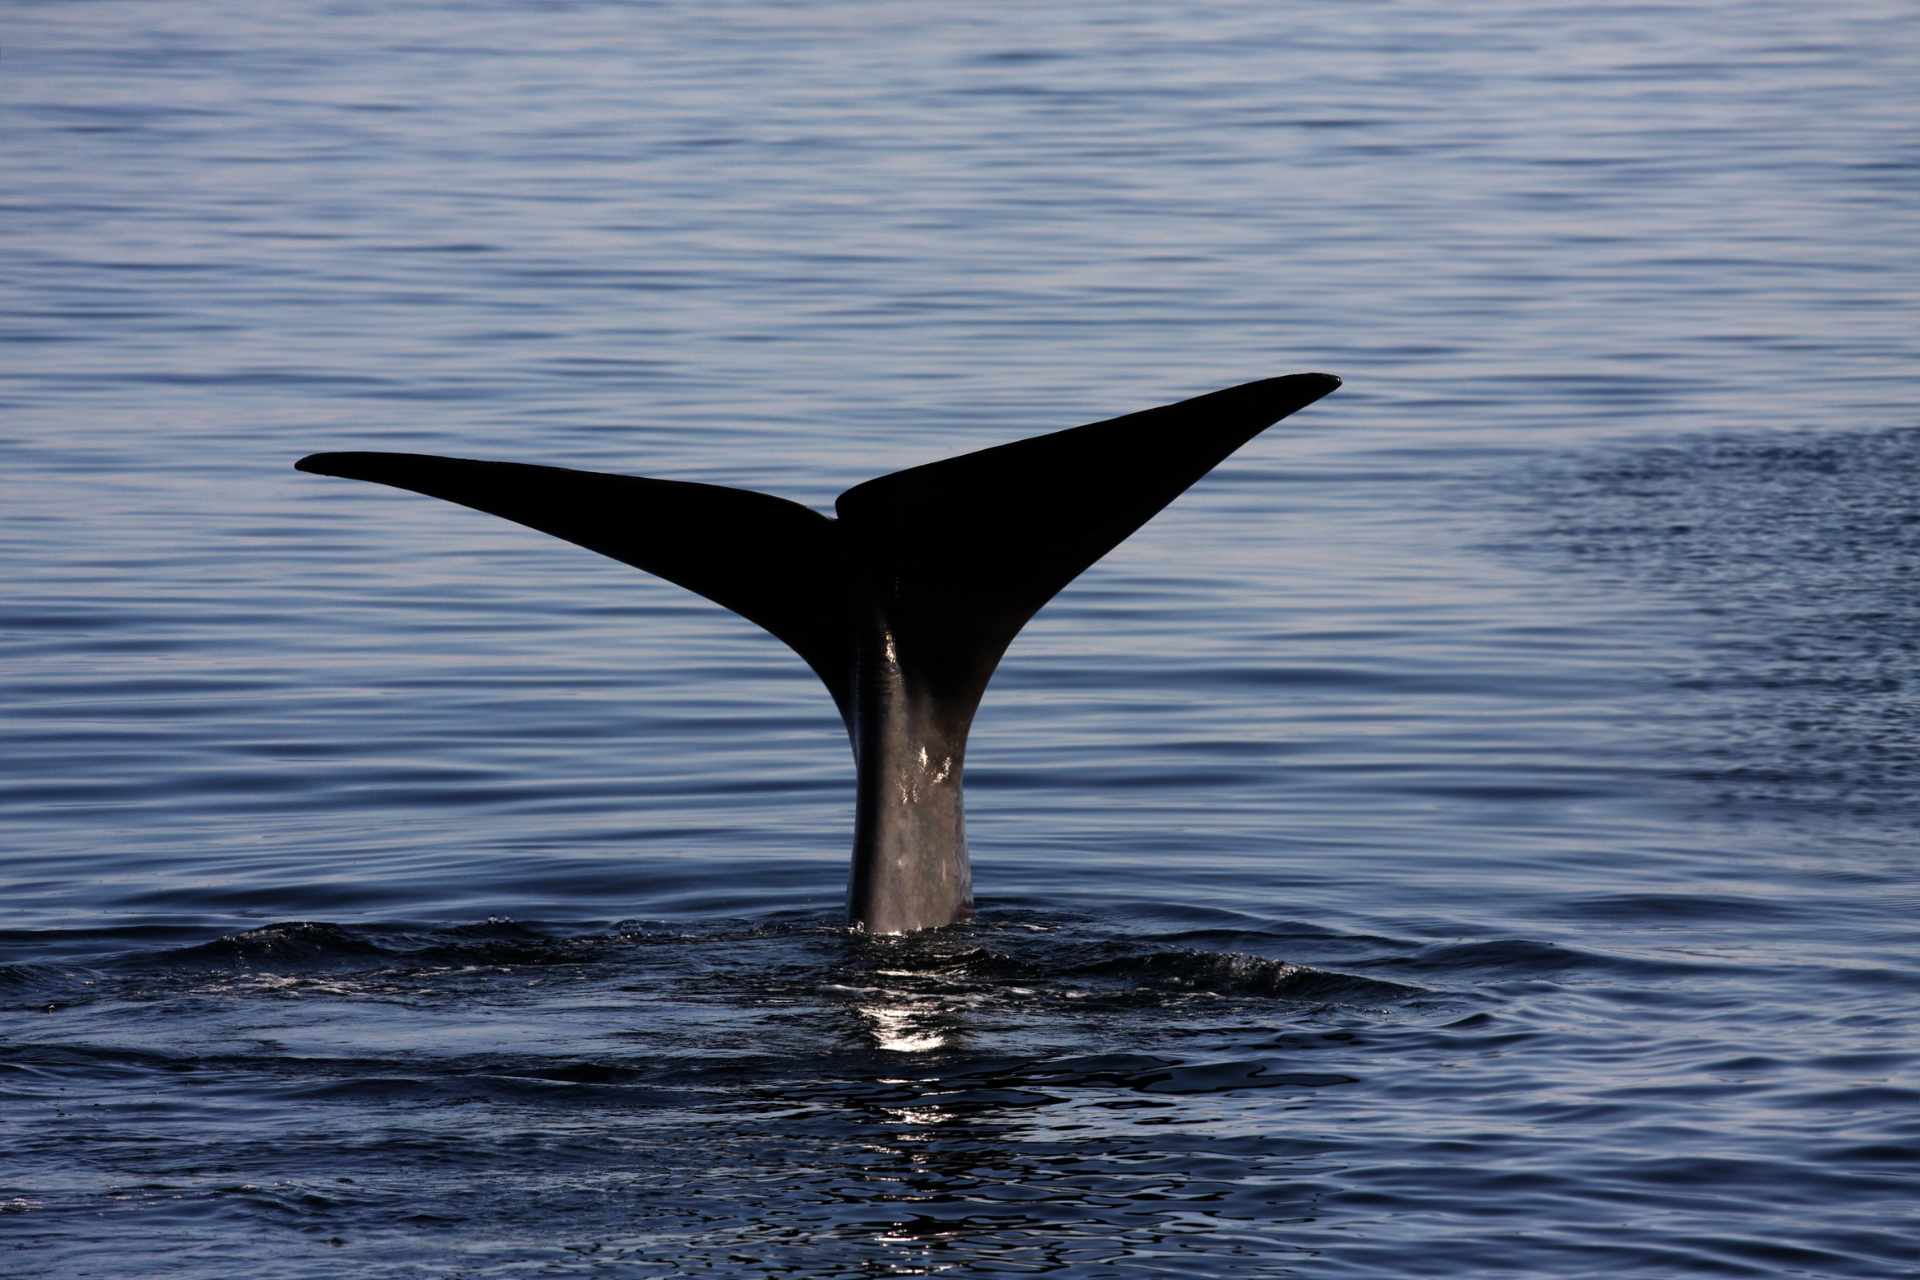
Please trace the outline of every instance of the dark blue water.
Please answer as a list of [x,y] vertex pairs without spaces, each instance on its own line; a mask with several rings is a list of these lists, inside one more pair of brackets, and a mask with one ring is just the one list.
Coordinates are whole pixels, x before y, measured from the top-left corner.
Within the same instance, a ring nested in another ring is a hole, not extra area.
[[[539,5],[14,4],[0,55],[0,568],[0,1272],[18,1277],[721,1275],[1902,1276],[1920,1273],[1920,242],[1920,30],[1906,4],[1326,6]],[[801,662],[749,623],[617,564],[452,506],[290,470],[312,449],[383,448],[537,461],[759,488],[815,505],[880,471],[1307,368],[1343,374],[1347,387],[1254,443],[1055,601],[1009,651],[968,755],[978,921],[910,939],[862,939],[841,927],[852,769],[831,702]]]

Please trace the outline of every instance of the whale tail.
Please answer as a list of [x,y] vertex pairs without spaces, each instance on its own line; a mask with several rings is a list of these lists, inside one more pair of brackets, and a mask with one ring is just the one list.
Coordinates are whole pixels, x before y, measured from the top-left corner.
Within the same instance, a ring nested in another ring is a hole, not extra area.
[[998,661],[1021,628],[1053,596],[1253,436],[1341,385],[1332,375],[1312,373],[1259,381],[1145,411],[993,447],[871,479],[839,495],[835,519],[773,496],[728,487],[528,465],[399,453],[339,452],[311,454],[295,464],[303,471],[372,481],[452,501],[538,529],[675,582],[751,620],[793,648],[827,685],[848,727],[859,773],[852,914],[878,932],[949,922],[971,907],[959,786],[967,729]]
[[294,465],[305,472],[371,481],[454,502],[531,527],[667,579],[744,616],[788,644],[818,673],[844,711],[847,695],[847,641],[840,537],[835,522],[802,505],[766,494],[713,485],[592,472],[537,465],[385,452],[328,452],[303,457]]
[[914,653],[925,678],[944,691],[983,690],[997,662],[1020,629],[1047,601],[1253,436],[1341,385],[1331,374],[1304,374],[1255,382],[1158,408],[1022,440],[881,476],[848,489],[836,500],[837,521],[775,496],[720,486],[532,465],[385,452],[318,452],[295,463],[301,471],[372,481],[447,500],[537,529],[674,582],[746,617],[790,646],[814,669],[844,709],[849,697],[848,593],[862,587],[879,592],[900,646]]

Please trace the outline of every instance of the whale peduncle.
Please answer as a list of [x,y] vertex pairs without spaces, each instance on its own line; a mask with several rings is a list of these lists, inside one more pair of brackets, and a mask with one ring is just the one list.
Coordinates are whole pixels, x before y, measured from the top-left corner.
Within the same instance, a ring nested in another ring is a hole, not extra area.
[[963,794],[964,753],[977,700],[946,699],[920,679],[884,616],[874,609],[859,645],[849,729],[856,765],[854,841],[848,889],[848,919],[873,933],[896,933],[961,920],[972,913],[971,871],[965,833]]

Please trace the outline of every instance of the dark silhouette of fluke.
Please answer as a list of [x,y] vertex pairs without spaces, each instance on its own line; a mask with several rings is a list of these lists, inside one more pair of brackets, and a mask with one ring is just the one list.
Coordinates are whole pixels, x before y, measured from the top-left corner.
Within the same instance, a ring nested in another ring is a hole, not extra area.
[[748,618],[792,647],[827,685],[848,728],[858,774],[849,910],[852,923],[880,934],[948,924],[972,913],[971,874],[964,832],[962,778],[969,727],[996,664],[1021,627],[1056,593],[1254,435],[1341,385],[1334,375],[1311,373],[1259,381],[1122,417],[1011,443],[871,479],[839,495],[836,520],[774,496],[716,486],[511,463],[374,452],[318,453],[297,462],[302,471],[373,481],[456,502],[546,532],[675,582]]

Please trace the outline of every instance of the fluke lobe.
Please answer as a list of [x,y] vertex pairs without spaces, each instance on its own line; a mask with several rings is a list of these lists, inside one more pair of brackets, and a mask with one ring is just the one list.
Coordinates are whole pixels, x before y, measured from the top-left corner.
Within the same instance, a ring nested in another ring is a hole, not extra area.
[[665,578],[745,616],[793,648],[824,681],[846,723],[856,764],[857,792],[848,910],[853,924],[880,934],[949,924],[972,914],[971,873],[964,828],[962,782],[968,731],[992,673],[1013,637],[1050,598],[1253,436],[1341,385],[1332,374],[1309,373],[1253,382],[1162,407],[1019,441],[877,477],[839,495],[835,519],[771,495],[711,485],[511,463],[375,452],[319,452],[295,464],[304,471],[373,481],[448,500],[521,523]]

